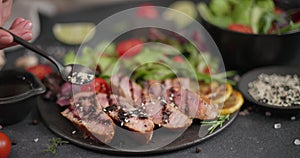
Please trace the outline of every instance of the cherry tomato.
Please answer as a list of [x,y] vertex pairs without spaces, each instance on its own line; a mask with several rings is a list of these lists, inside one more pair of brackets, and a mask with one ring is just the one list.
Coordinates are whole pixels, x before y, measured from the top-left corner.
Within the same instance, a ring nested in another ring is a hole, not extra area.
[[154,6],[150,4],[147,3],[142,5],[137,9],[137,13],[136,13],[138,17],[150,19],[154,19],[158,17],[158,12],[155,7],[156,6]]
[[210,73],[210,68],[208,66],[204,69],[204,73],[210,75],[211,71]]
[[95,81],[89,84],[84,85],[81,87],[81,91],[89,91],[87,92],[95,91],[97,93],[110,93],[111,91],[110,87],[109,86],[105,80],[101,78],[96,78],[93,80]]
[[53,70],[52,69],[49,65],[44,64],[40,64],[38,65],[32,66],[27,68],[26,71],[27,71],[33,74],[39,78],[39,79],[43,79],[46,75],[50,74]]
[[142,50],[143,46],[143,42],[141,40],[137,39],[128,39],[130,40],[126,40],[119,43],[116,48],[117,53],[119,57],[125,57],[125,58],[134,56],[136,55]]
[[181,63],[184,62],[183,58],[180,56],[174,56],[173,59],[174,63],[175,62]]
[[281,14],[285,12],[280,8],[276,7],[274,10],[275,15],[276,14]]
[[0,132],[0,158],[7,158],[9,155],[11,148],[11,144],[10,140],[7,135],[2,132]]
[[248,26],[240,24],[232,24],[228,26],[228,28],[229,30],[243,33],[251,33],[249,34],[253,33],[252,28]]

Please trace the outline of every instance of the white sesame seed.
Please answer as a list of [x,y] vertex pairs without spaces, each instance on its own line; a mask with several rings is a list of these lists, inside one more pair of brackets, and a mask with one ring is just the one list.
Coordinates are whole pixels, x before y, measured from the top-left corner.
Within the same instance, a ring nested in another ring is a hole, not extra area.
[[75,129],[73,132],[72,130],[72,134],[75,134],[76,133]]

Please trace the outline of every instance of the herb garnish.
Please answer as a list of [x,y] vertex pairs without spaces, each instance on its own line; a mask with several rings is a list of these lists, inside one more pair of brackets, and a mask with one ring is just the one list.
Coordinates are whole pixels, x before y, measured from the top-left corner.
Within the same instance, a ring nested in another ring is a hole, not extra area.
[[63,140],[61,139],[63,138],[56,138],[52,137],[54,138],[49,139],[50,144],[51,145],[47,144],[47,148],[43,151],[46,152],[48,152],[52,154],[56,154],[57,150],[57,147],[64,144],[68,144],[70,142]]
[[218,120],[210,121],[202,121],[201,124],[203,126],[210,126],[212,127],[208,128],[209,134],[213,133],[214,131],[217,127],[222,127],[224,122],[228,120],[229,120],[230,116],[230,114],[226,114],[228,115],[219,115],[217,119]]

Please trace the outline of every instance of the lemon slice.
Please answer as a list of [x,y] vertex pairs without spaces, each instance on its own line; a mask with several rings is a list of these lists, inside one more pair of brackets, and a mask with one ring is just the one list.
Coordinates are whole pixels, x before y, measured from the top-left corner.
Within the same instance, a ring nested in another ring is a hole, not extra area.
[[93,37],[95,33],[95,24],[91,23],[85,23],[81,22],[79,23],[59,23],[54,25],[53,30],[54,35],[58,41],[59,41],[66,44],[75,45],[83,43],[88,41],[93,38]]
[[223,115],[230,114],[235,112],[240,109],[244,102],[244,99],[240,92],[233,90],[232,94],[225,102],[223,107],[220,111],[220,114]]
[[233,89],[231,85],[226,83],[227,84],[222,84],[216,89],[215,93],[211,96],[212,98],[212,102],[216,104],[223,104],[231,95],[233,91]]
[[[193,22],[193,19],[197,18],[197,11],[194,3],[190,1],[177,1],[175,2],[168,7],[171,9],[173,9],[183,13],[187,15],[184,15],[177,13],[172,10],[166,10],[163,14],[162,16],[167,20],[172,21],[174,21],[176,25],[180,28],[183,28],[187,26]],[[190,16],[192,18],[187,18],[186,16]]]
[[205,96],[213,102],[211,103],[218,104],[222,104],[229,98],[232,93],[233,89],[231,85],[226,83],[227,84],[220,84],[216,82],[213,82],[208,84],[202,83],[198,86],[200,86],[200,95],[204,95]]

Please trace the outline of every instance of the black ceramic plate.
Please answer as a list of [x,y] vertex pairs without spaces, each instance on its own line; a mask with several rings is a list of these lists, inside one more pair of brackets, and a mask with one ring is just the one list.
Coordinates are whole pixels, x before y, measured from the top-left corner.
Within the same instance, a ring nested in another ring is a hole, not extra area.
[[269,67],[264,67],[255,69],[244,74],[241,78],[238,84],[238,87],[239,89],[242,93],[245,98],[249,101],[257,105],[259,105],[265,108],[267,108],[279,111],[286,112],[292,112],[292,111],[296,112],[300,110],[300,106],[295,106],[283,107],[271,105],[256,101],[248,92],[248,83],[253,81],[256,80],[258,75],[262,73],[268,74],[272,74],[274,73],[280,75],[285,75],[289,74],[291,75],[295,74],[299,76],[300,76],[300,69],[298,68],[292,67],[276,66],[273,66]]
[[[39,98],[38,103],[38,108],[40,112],[42,118],[44,122],[49,129],[58,135],[74,144],[87,149],[99,152],[110,154],[118,155],[122,154],[131,155],[136,155],[155,154],[168,152],[177,150],[188,147],[212,137],[230,125],[238,115],[238,112],[233,113],[230,117],[229,121],[226,122],[222,127],[217,129],[211,134],[207,134],[205,133],[203,137],[199,137],[199,123],[194,123],[178,138],[173,142],[162,148],[156,150],[146,151],[129,151],[119,150],[106,145],[100,144],[92,140],[83,138],[82,135],[71,122],[63,117],[60,113],[62,109],[56,103],[52,102]],[[74,134],[72,134],[73,131],[78,131]],[[153,137],[161,137],[153,135]],[[160,139],[162,138],[155,138]]]

